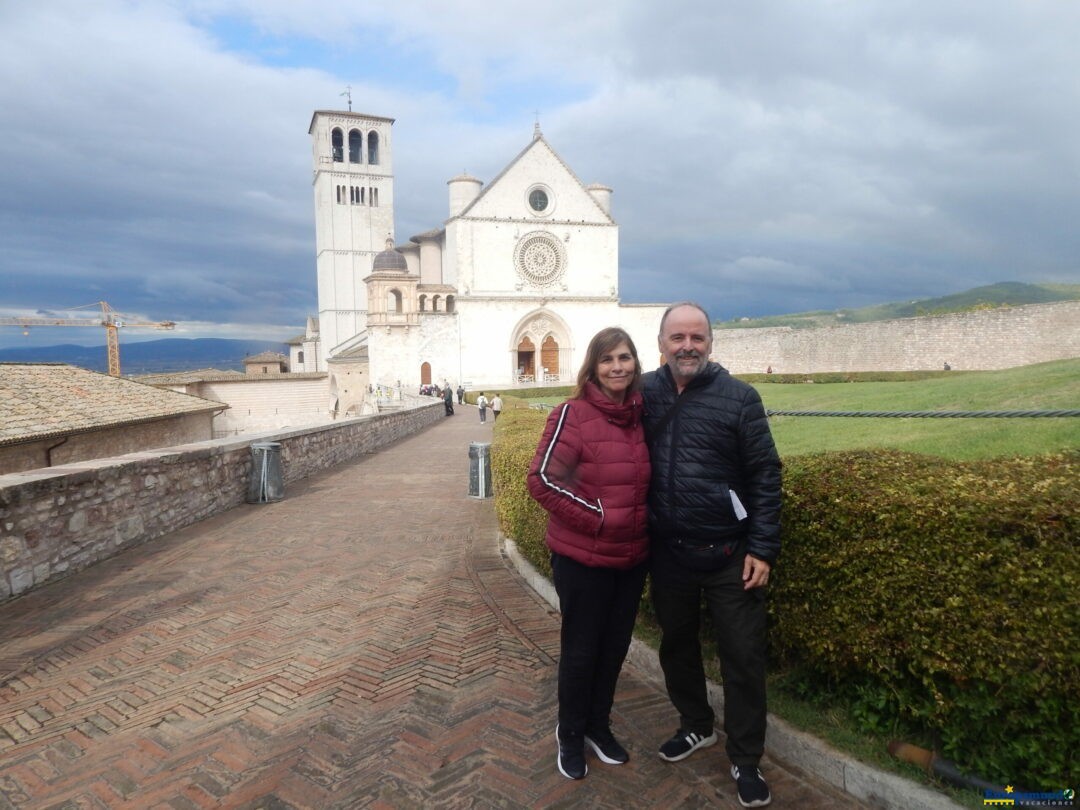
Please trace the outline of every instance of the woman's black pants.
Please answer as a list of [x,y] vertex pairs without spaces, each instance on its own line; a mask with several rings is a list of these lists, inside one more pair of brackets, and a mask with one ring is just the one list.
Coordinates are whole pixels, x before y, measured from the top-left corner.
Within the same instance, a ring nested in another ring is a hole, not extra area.
[[617,680],[629,646],[648,567],[647,562],[627,570],[585,566],[564,555],[552,553],[552,568],[562,616],[561,651],[558,669],[559,728],[564,737],[608,729]]

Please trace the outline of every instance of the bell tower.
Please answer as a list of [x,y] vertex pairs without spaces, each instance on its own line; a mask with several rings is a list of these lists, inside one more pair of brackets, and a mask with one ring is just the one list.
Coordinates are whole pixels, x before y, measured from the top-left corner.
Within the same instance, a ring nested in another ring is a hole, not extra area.
[[367,326],[368,300],[365,278],[371,273],[374,257],[383,247],[387,236],[394,233],[394,199],[391,128],[395,119],[344,111],[319,110],[314,112],[309,129],[312,142],[314,203],[315,209],[317,289],[321,346],[326,359],[346,348]]

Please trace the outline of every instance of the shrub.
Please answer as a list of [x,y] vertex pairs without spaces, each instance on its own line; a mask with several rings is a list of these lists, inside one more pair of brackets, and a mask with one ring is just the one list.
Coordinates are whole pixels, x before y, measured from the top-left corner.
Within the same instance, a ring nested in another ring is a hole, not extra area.
[[491,455],[495,508],[502,532],[513,539],[524,556],[538,569],[550,577],[550,560],[545,541],[547,514],[529,495],[526,483],[528,467],[534,455],[546,420],[547,412],[531,409],[505,411],[495,426]]
[[782,662],[800,668],[810,683],[849,695],[864,726],[874,731],[924,730],[943,755],[984,778],[1046,789],[1061,788],[1074,776],[1080,717],[1080,665],[1077,591],[1080,569],[1076,540],[1080,522],[1080,453],[963,463],[895,452],[874,451],[824,454],[787,459],[784,478],[784,553],[772,583],[770,643]]

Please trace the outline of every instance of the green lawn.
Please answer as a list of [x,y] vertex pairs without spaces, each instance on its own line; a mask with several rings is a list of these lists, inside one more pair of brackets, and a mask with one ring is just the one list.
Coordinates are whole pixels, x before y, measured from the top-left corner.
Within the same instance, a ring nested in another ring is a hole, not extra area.
[[[873,411],[951,410],[956,411],[1080,409],[1080,358],[999,371],[965,372],[921,381],[812,384],[757,384],[767,410]],[[1017,455],[1034,455],[1080,446],[1080,417],[947,419],[913,418],[863,418],[772,416],[771,427],[781,456],[858,448],[885,447],[958,459],[973,459]]]
[[[998,371],[960,372],[924,380],[897,382],[806,383],[794,384],[755,383],[768,410],[861,411],[897,411],[1080,410],[1080,358]],[[956,459],[975,459],[1017,455],[1036,455],[1080,446],[1080,417],[1046,418],[991,418],[971,419],[806,417],[772,416],[771,427],[781,456],[862,448],[890,448]],[[550,397],[528,401],[556,405],[563,399]]]

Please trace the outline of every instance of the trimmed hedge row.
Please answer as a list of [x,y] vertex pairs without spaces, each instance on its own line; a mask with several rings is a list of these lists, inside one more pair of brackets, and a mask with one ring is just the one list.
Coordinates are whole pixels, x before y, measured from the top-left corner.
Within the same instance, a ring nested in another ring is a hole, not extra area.
[[940,753],[982,777],[1050,790],[1071,784],[1080,734],[1080,556],[1076,553],[1080,521],[1080,451],[1047,457],[958,462],[891,451],[863,451],[795,457],[784,462],[784,553],[772,583],[770,642],[775,655],[827,689],[838,689],[850,697],[864,725],[876,731],[923,730]]
[[[779,664],[798,671],[807,689],[842,695],[866,729],[884,733],[909,734],[980,777],[1049,790],[1072,784],[1080,741],[1080,557],[1076,549],[1080,518],[1080,451],[1047,457],[958,462],[889,451],[863,451],[785,458],[783,553],[770,585],[770,645]],[[492,453],[495,505],[502,530],[539,569],[550,575],[549,555],[544,542],[546,514],[527,494],[525,476],[546,417],[544,412],[521,410],[504,415],[496,425]]]

